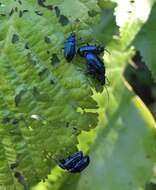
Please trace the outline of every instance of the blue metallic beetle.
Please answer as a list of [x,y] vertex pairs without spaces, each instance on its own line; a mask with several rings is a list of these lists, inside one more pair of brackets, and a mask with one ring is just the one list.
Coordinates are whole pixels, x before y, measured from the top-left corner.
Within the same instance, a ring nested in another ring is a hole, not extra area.
[[106,81],[104,80],[106,79],[105,72],[105,68],[104,64],[100,58],[95,54],[88,52],[86,53],[85,53],[84,57],[85,57],[88,70],[88,73],[94,76],[101,84],[102,85],[104,85]]
[[93,45],[86,44],[88,45],[84,46],[83,46],[79,48],[77,52],[78,52],[80,56],[84,57],[86,53],[91,52],[89,53],[93,53],[97,55],[103,52],[104,52],[105,48],[104,50],[104,47]]
[[60,160],[59,166],[64,169],[67,169],[68,170],[74,167],[76,163],[80,161],[83,157],[83,153],[80,151],[78,152],[77,152],[72,155],[65,160]]
[[89,156],[83,156],[83,155],[82,151],[78,151],[80,152],[77,152],[72,155],[71,156],[64,160],[60,160],[59,165],[61,168],[67,170],[72,173],[76,173],[80,172],[85,169],[88,165],[90,161]]
[[90,160],[89,156],[84,156],[80,161],[76,163],[74,167],[69,170],[71,173],[77,173],[82,171],[87,167],[90,162]]
[[71,32],[69,36],[66,41],[64,49],[64,56],[69,63],[71,60],[72,60],[76,53],[76,41],[74,32]]

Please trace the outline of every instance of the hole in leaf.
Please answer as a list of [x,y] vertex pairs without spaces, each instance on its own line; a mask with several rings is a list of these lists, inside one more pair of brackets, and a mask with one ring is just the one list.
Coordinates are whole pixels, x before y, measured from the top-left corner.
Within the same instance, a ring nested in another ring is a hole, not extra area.
[[13,169],[18,167],[19,163],[17,161],[14,163],[10,164],[10,167],[13,171]]
[[88,15],[91,17],[95,17],[98,13],[98,12],[94,10],[90,10],[89,12],[88,10]]
[[22,5],[22,1],[20,0],[18,0],[18,2],[21,6]]
[[130,0],[130,3],[134,3],[135,1],[134,0]]
[[39,16],[43,16],[43,13],[39,11],[35,11],[35,13]]
[[37,61],[35,57],[33,57],[33,55],[29,52],[27,55],[28,62],[31,64],[35,64],[33,65],[37,64]]
[[55,7],[54,7],[56,15],[58,18],[60,15],[60,10],[57,6]]
[[25,10],[27,9],[23,10],[23,13],[25,13],[29,11],[30,10]]
[[3,124],[9,123],[11,119],[12,118],[6,117],[4,117],[2,121]]
[[23,11],[20,10],[19,13],[19,17],[22,17],[23,15]]
[[45,43],[50,44],[51,43],[51,39],[47,36],[45,36],[44,39]]
[[16,7],[15,6],[15,11],[18,12],[18,8]]
[[57,55],[58,54],[52,54],[51,63],[53,65],[57,65],[60,61]]
[[16,108],[18,106],[21,100],[22,96],[23,95],[25,91],[23,90],[21,90],[15,97],[15,102]]
[[67,25],[68,23],[69,25],[69,20],[66,16],[62,15],[60,15],[59,21],[62,25],[63,26]]
[[7,16],[5,14],[1,13],[0,16]]
[[12,16],[14,12],[14,11],[13,7],[9,13],[9,16]]
[[17,119],[13,119],[12,122],[13,126],[14,125],[18,124],[19,121]]
[[26,42],[24,48],[26,49],[30,49],[29,44],[30,43]]
[[18,42],[19,40],[19,36],[17,34],[13,34],[12,39],[12,43],[14,44]]
[[68,128],[70,123],[68,122],[66,122],[66,127]]
[[48,9],[49,10],[53,10],[53,5],[47,5],[43,4],[45,3],[45,0],[38,0],[38,4],[43,7]]
[[52,78],[50,81],[50,85],[51,83],[52,85],[56,83],[55,82]]
[[42,80],[48,76],[49,74],[49,70],[46,68],[45,68],[38,73],[38,74],[41,79]]

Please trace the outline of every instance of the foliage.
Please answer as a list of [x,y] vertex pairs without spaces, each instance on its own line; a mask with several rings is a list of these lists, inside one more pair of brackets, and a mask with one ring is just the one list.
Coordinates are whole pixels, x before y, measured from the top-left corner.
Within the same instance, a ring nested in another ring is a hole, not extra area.
[[154,62],[155,62],[155,58],[154,51],[156,40],[155,30],[154,30],[156,25],[155,21],[156,13],[156,5],[155,5],[152,10],[150,14],[150,16],[147,22],[142,28],[140,32],[138,33],[137,37],[134,42],[134,43],[136,47],[141,53],[143,57],[144,60],[151,71],[152,73],[153,79],[156,80],[155,76],[156,76],[155,70],[156,72],[156,70]]
[[[95,189],[120,190],[145,189],[146,184],[150,182],[152,176],[155,159],[155,121],[149,110],[129,86],[123,76],[123,71],[135,53],[135,47],[139,49],[144,60],[155,78],[154,53],[155,45],[154,41],[155,11],[154,0],[142,0],[143,11],[137,12],[140,7],[139,0],[134,1],[124,1],[84,0],[38,0],[18,1],[2,0],[0,4],[0,20],[1,24],[0,33],[0,135],[0,189],[13,190],[23,189],[44,190],[71,190],[90,190]],[[79,47],[81,37],[84,42],[102,44],[111,54],[105,53],[103,58],[106,68],[106,73],[109,83],[104,89],[92,78],[86,74],[85,60],[76,55],[71,63],[66,62],[61,51],[70,31],[75,31]],[[91,163],[82,173],[73,175],[64,171],[57,166],[59,160],[66,157],[78,149],[80,149],[91,156]],[[20,176],[16,177],[18,172]],[[42,182],[34,186],[42,180]]]

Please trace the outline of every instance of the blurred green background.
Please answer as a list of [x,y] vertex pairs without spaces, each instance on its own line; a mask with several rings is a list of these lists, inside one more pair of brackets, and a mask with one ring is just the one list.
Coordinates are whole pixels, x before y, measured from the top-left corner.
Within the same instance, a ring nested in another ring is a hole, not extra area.
[[[0,113],[0,190],[67,190],[156,190],[156,146],[155,142],[156,92],[156,71],[155,60],[156,38],[156,0],[74,0],[35,0],[1,0],[0,6]],[[84,59],[76,55],[71,63],[67,63],[63,56],[62,50],[66,39],[71,31],[75,31],[78,48],[83,43],[97,44],[105,47],[110,53],[105,52],[101,55],[106,71],[107,84],[101,87],[93,77],[86,75],[86,64]],[[85,170],[77,174],[70,173],[58,167],[59,160],[67,157],[79,150],[90,156],[91,162]]]

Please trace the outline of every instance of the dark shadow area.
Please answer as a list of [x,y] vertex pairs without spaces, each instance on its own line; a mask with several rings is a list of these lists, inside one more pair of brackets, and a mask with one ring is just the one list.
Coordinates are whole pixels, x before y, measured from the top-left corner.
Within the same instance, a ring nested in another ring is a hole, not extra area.
[[146,185],[145,190],[156,190],[156,184],[150,183]]
[[132,63],[134,64],[128,64],[124,72],[124,76],[129,83],[132,87],[134,91],[143,101],[147,106],[149,106],[155,102],[156,102],[156,97],[155,97],[153,92],[156,87],[156,85],[153,80],[152,77],[151,73],[144,62],[143,63],[142,58],[139,52],[140,51],[136,51],[136,53],[134,57],[132,59]]

